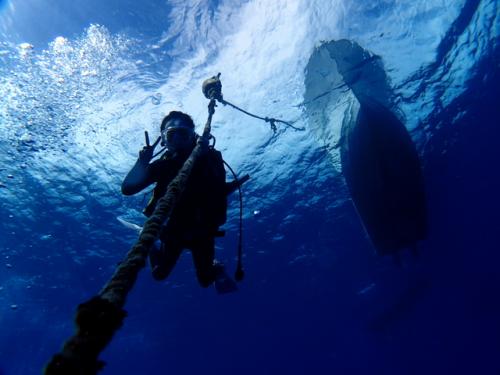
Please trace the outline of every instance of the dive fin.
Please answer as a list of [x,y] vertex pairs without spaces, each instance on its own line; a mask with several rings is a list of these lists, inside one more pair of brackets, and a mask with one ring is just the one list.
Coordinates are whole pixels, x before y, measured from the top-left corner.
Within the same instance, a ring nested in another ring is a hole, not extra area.
[[135,231],[139,234],[142,230],[142,227],[136,224],[129,222],[125,220],[120,217],[117,217],[117,220],[123,225],[127,228]]
[[216,264],[214,266],[216,274],[214,284],[216,290],[218,294],[225,294],[235,292],[239,289],[238,288],[236,282],[226,273],[225,268],[222,264]]

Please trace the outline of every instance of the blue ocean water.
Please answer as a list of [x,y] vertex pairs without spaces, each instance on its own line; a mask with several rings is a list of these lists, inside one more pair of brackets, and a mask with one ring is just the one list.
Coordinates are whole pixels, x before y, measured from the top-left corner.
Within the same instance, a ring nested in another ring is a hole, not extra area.
[[[249,173],[252,179],[244,186],[244,262],[246,277],[237,293],[222,296],[198,286],[189,254],[183,256],[169,280],[158,283],[144,269],[126,304],[126,322],[101,357],[107,364],[102,374],[255,374],[472,374],[498,374],[500,346],[500,287],[498,231],[500,209],[498,163],[500,75],[498,1],[379,1],[367,3],[307,1],[149,1],[146,5],[130,1],[84,1],[2,0],[0,10],[0,216],[0,375],[37,374],[74,331],[73,315],[77,305],[97,293],[134,242],[136,234],[119,223],[118,218],[142,224],[141,211],[148,198],[141,194],[133,198],[121,196],[120,183],[143,145],[144,129],[156,138],[160,119],[173,108],[190,112],[200,130],[206,118],[206,101],[201,92],[201,81],[221,71],[225,98],[257,113],[289,120],[306,129],[300,132],[281,126],[275,135],[268,125],[220,105],[215,112],[213,132],[226,159],[240,174]],[[335,66],[317,66],[321,81],[306,69],[313,53],[326,41],[349,39],[380,58],[390,82],[394,102],[416,144],[423,165],[429,212],[429,236],[421,243],[419,260],[405,254],[400,269],[389,259],[377,257],[348,195],[336,147],[349,90],[328,94],[311,109],[303,105],[307,92],[321,93]],[[231,197],[226,237],[217,242],[217,255],[233,272],[236,254],[238,205],[236,194]]]

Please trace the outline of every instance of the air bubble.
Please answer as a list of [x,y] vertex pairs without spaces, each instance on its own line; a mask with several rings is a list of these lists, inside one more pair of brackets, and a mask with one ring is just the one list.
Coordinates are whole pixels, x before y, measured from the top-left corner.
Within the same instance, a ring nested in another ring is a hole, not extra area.
[[34,46],[32,44],[28,43],[21,43],[20,45],[19,43],[19,48],[23,50],[30,50],[34,48]]
[[156,93],[155,95],[151,96],[151,100],[153,105],[159,105],[161,103],[162,95],[161,93]]

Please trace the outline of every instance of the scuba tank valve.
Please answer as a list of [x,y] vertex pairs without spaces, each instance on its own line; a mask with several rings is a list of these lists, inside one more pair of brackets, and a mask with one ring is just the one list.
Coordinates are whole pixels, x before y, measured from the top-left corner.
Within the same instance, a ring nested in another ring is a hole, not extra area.
[[202,91],[204,95],[207,99],[214,99],[221,102],[223,101],[222,92],[222,85],[220,79],[221,72],[217,75],[205,80],[202,85]]

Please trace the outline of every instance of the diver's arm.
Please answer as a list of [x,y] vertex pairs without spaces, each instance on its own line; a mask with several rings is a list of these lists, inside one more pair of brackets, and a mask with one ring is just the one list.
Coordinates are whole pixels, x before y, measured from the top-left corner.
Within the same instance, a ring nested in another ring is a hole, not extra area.
[[150,172],[149,161],[143,159],[139,158],[133,167],[126,176],[121,185],[121,190],[124,195],[131,195],[135,194],[139,192],[154,182]]
[[159,137],[151,146],[150,144],[147,130],[145,133],[145,139],[146,145],[139,153],[139,157],[132,169],[129,172],[122,183],[121,190],[124,195],[132,195],[139,192],[154,182],[151,171],[150,165],[149,163],[153,157],[154,150],[161,138]]

